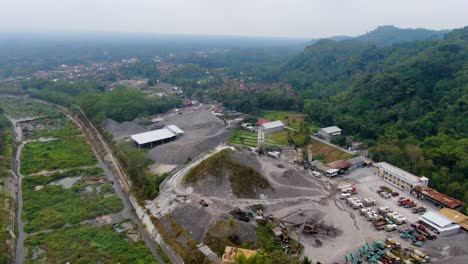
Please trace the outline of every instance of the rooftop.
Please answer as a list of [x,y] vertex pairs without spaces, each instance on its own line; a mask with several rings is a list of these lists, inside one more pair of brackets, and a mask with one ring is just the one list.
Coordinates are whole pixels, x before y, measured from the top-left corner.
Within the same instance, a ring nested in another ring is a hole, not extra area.
[[351,165],[353,165],[361,163],[361,162],[366,163],[366,164],[371,162],[371,161],[361,156],[357,156],[359,157],[355,157],[347,160]]
[[421,178],[402,169],[392,165],[386,162],[378,162],[380,163],[375,163],[375,166],[378,167],[382,168],[384,170],[389,172],[394,175],[399,177],[409,183],[413,184],[417,184],[421,182]]
[[184,131],[182,130],[178,127],[174,125],[168,125],[167,128],[172,131],[176,134],[178,135],[183,134],[184,134]]
[[171,138],[179,134],[183,134],[183,131],[175,125],[171,125],[166,128],[150,131],[132,135],[130,136],[134,141],[140,145]]
[[243,255],[247,258],[253,257],[257,252],[253,250],[244,249],[242,248],[238,248],[234,247],[226,246],[225,251],[222,257],[222,260],[221,264],[234,263],[235,263],[236,258],[241,255]]
[[281,127],[285,125],[280,121],[272,121],[274,122],[270,122],[262,124],[263,128],[265,129],[269,129],[279,127]]
[[331,167],[331,168],[339,170],[339,169],[343,169],[351,166],[351,163],[346,160],[339,160],[327,164],[327,166]]
[[339,127],[335,126],[331,126],[329,127],[321,128],[321,130],[328,134],[330,134],[337,133],[342,131]]
[[438,202],[449,208],[454,209],[460,207],[464,205],[464,203],[456,199],[441,193],[436,190],[429,187],[421,186],[417,186],[413,189],[416,191]]
[[420,219],[434,227],[440,230],[449,230],[460,227],[459,225],[455,224],[448,218],[438,213],[431,211],[424,213],[420,218]]
[[256,123],[258,125],[262,125],[266,123],[269,123],[270,121],[270,120],[263,118],[259,118]]
[[458,224],[464,228],[466,230],[468,230],[468,216],[467,216],[462,213],[452,209],[446,208],[444,208],[439,211],[439,214],[443,215],[448,218],[453,222]]

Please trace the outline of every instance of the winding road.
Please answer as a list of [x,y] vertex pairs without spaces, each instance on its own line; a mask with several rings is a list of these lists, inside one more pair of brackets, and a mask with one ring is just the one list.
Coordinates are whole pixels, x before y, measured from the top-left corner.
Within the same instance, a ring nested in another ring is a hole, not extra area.
[[[67,116],[66,117],[73,121],[87,138],[99,162],[98,167],[102,168],[106,177],[114,183],[113,186],[117,194],[121,199],[124,205],[124,209],[119,213],[123,219],[131,219],[138,225],[138,229],[144,242],[159,263],[164,264],[164,261],[156,250],[157,246],[148,233],[143,227],[140,220],[137,216],[127,194],[130,187],[129,183],[121,180],[114,175],[113,171],[109,169],[109,163],[119,166],[116,159],[108,153],[112,153],[109,147],[105,145],[107,154],[106,157],[106,162],[102,161],[99,155],[99,151],[95,145],[81,122],[75,118],[63,107],[56,108]],[[17,178],[17,213],[16,218],[18,233],[14,261],[15,264],[23,264],[26,256],[25,241],[28,236],[23,229],[22,212],[23,208],[22,185],[22,180],[24,177],[21,173],[21,169],[20,159],[22,150],[25,145],[34,140],[29,140],[23,141],[22,131],[19,123],[24,122],[31,121],[38,118],[17,119],[7,117],[13,125],[15,142],[19,144],[15,152],[15,159],[13,171]],[[31,99],[39,103],[54,106],[41,100]],[[49,232],[52,230],[46,230],[36,233]],[[104,142],[102,138],[98,138],[103,142]],[[46,172],[48,175],[50,172]]]

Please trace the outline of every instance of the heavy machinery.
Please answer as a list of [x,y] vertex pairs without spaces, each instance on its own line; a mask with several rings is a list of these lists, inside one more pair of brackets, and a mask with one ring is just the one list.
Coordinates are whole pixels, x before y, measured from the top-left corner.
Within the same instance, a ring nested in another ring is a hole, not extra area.
[[408,238],[412,240],[412,244],[418,247],[420,247],[424,244],[422,242],[417,240],[412,234],[415,230],[416,229],[412,228],[410,229],[409,229],[400,234],[400,237],[404,239],[406,239]]
[[386,240],[387,244],[396,249],[400,249],[401,248],[401,244],[395,240],[390,238],[386,238]]
[[364,263],[360,256],[358,254],[354,254],[351,252],[349,252],[349,254],[345,256],[345,259],[346,263],[357,264]]
[[425,226],[415,223],[414,223],[410,225],[412,226],[410,227],[414,227],[417,231],[417,232],[431,240],[437,239],[437,236],[430,233],[430,231]]

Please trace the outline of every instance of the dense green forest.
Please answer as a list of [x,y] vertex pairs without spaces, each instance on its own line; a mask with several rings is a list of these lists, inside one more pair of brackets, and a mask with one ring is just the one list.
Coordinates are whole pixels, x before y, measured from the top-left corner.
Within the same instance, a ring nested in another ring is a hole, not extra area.
[[173,108],[181,106],[181,100],[175,96],[155,97],[148,97],[148,95],[141,91],[124,87],[116,87],[113,92],[104,92],[104,88],[96,82],[90,81],[79,81],[75,82],[61,81],[54,82],[43,80],[30,80],[22,83],[22,89],[27,91],[33,97],[69,107],[75,104],[79,106],[91,117],[96,121],[100,122],[107,118],[110,118],[120,122],[126,121],[130,121],[140,116],[162,113],[167,111]]
[[468,203],[468,26],[446,34],[442,40],[433,39],[382,46],[368,42],[344,40],[343,41],[323,40],[316,42],[278,67],[280,74],[273,80],[292,85],[293,91],[288,89],[253,91],[248,93],[227,87],[213,90],[209,94],[221,101],[227,106],[237,110],[255,114],[260,108],[302,111],[308,114],[309,118],[323,126],[336,125],[342,128],[347,135],[352,135],[369,144],[373,159],[377,161],[384,160],[418,175],[425,175],[431,179],[430,185],[438,190]]

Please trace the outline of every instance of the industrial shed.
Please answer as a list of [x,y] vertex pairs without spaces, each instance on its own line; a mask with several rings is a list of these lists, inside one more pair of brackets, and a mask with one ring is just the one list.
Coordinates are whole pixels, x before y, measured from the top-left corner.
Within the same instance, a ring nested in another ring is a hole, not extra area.
[[468,231],[468,216],[467,216],[460,212],[448,208],[444,208],[440,210],[439,209],[439,214],[443,215],[448,218],[453,222],[459,225],[466,231]]
[[428,200],[435,204],[437,206],[441,208],[448,208],[459,211],[463,208],[464,204],[464,203],[454,198],[441,193],[436,190],[426,186],[417,186],[413,188],[413,191],[419,199],[423,199]]
[[327,127],[319,129],[318,134],[323,138],[327,140],[331,140],[334,137],[341,135],[342,130],[339,127],[335,126],[329,126],[331,127]]
[[346,160],[338,160],[327,164],[330,168],[338,170],[347,170],[352,164]]
[[174,125],[170,125],[165,128],[160,129],[146,132],[132,135],[130,136],[131,138],[139,148],[152,148],[159,145],[170,142],[176,139],[176,137],[181,135],[184,133],[181,129]]
[[455,234],[461,231],[461,227],[450,219],[438,213],[431,211],[430,211],[420,216],[419,221],[431,227],[439,232],[439,234],[443,236]]
[[262,127],[265,134],[267,134],[277,132],[284,130],[285,126],[281,121],[273,121],[275,122],[270,122],[262,124],[261,127]]

